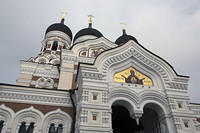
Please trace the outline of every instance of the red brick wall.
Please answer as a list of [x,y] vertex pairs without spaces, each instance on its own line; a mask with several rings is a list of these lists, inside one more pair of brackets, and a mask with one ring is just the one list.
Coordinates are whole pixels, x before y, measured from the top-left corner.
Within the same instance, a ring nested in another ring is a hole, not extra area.
[[44,115],[49,112],[52,111],[57,110],[59,108],[64,112],[65,112],[71,116],[73,119],[73,108],[71,107],[55,106],[49,105],[30,104],[26,103],[21,103],[5,102],[1,102],[0,100],[0,105],[3,104],[7,105],[6,106],[10,108],[15,112],[17,112],[23,109],[28,108],[31,106],[32,106],[36,109],[40,110]]

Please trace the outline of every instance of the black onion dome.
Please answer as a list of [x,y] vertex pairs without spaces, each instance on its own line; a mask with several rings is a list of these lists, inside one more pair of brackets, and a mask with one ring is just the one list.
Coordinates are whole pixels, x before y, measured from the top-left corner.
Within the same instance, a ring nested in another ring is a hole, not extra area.
[[46,31],[46,34],[51,31],[60,31],[68,35],[72,41],[72,33],[70,29],[64,24],[64,20],[63,23],[61,20],[61,23],[56,23],[49,26]]
[[81,30],[78,32],[77,33],[74,38],[73,41],[74,43],[76,39],[82,36],[87,35],[92,35],[98,37],[98,38],[103,36],[99,31],[93,28],[92,27],[90,24],[88,28],[85,28]]
[[127,35],[124,29],[123,31],[123,35],[118,38],[115,42],[115,44],[121,45],[126,43],[130,40],[132,40],[136,42],[137,43],[138,43],[137,39],[134,37],[130,35]]

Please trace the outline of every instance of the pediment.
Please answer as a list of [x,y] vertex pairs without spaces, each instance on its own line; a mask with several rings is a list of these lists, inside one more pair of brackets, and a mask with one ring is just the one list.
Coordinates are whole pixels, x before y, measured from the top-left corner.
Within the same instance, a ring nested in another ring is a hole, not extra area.
[[[126,64],[134,67],[134,65],[139,65],[136,67],[140,68],[140,66],[147,69],[147,70],[152,71],[149,73],[156,73],[160,78],[164,82],[170,82],[174,80],[174,79],[178,79],[183,81],[186,82],[188,81],[188,77],[186,76],[182,76],[177,74],[171,66],[171,65],[164,60],[158,56],[152,53],[139,44],[135,43],[135,42],[130,40],[130,41],[123,45],[104,52],[97,57],[93,66],[90,66],[99,69],[97,70],[105,74],[110,73],[112,67],[113,67],[122,63]],[[130,65],[131,61],[134,64]],[[119,72],[123,70],[118,71]]]

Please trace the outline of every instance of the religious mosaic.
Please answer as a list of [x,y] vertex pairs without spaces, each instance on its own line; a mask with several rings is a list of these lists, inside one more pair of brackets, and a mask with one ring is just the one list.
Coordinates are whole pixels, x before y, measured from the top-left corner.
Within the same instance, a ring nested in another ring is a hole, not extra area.
[[139,84],[143,85],[152,86],[153,84],[152,80],[147,76],[138,71],[134,68],[133,67],[129,67],[129,68],[115,74],[114,77],[114,81],[117,82],[124,83]]
[[96,57],[105,50],[102,48],[89,48],[88,50],[84,50],[80,51],[79,56],[86,57]]
[[95,57],[99,55],[100,53],[104,51],[104,49],[102,48],[92,48],[90,49],[89,50],[89,57]]

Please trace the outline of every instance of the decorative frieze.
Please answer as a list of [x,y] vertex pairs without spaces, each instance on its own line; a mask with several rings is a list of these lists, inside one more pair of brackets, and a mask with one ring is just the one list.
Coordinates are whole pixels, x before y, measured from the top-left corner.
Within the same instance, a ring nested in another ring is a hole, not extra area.
[[165,84],[167,84],[167,87],[174,89],[187,90],[188,86],[188,84],[178,83],[173,82],[169,82]]
[[85,72],[80,73],[83,75],[80,75],[84,78],[91,79],[102,80],[103,76],[102,74],[97,73]]
[[37,69],[34,73],[33,75],[35,76],[48,77],[55,78],[59,78],[59,72],[57,71],[41,70],[39,70]]
[[108,102],[108,96],[106,91],[105,90],[102,94],[102,102],[103,104],[107,104]]
[[84,109],[82,109],[80,117],[80,120],[81,124],[86,124],[88,121],[88,110]]
[[88,94],[89,94],[88,90],[83,90],[82,101],[84,102],[88,102]]
[[182,125],[180,124],[175,124],[175,125],[178,130],[182,130]]
[[108,122],[109,124],[109,113],[107,112],[102,112],[102,123],[103,125],[108,127],[109,126]]
[[35,68],[27,67],[21,67],[21,73],[29,74],[33,74],[33,73],[35,70]]
[[71,106],[71,101],[69,96],[61,97],[60,96],[56,97],[44,95],[39,95],[29,94],[17,93],[5,92],[1,92],[0,95],[0,100],[5,101],[5,100],[8,101],[19,101],[37,103],[45,104],[43,103],[50,104],[57,104],[62,105]]
[[176,105],[174,104],[170,104],[170,107],[172,110],[176,110]]
[[169,78],[167,74],[163,68],[158,64],[150,60],[146,57],[137,51],[133,48],[129,48],[131,49],[125,50],[121,53],[117,55],[113,56],[106,60],[103,64],[103,69],[104,73],[106,73],[111,65],[121,62],[131,57],[135,57],[136,60],[143,63],[144,64],[150,67],[156,71],[160,73],[161,77],[165,80],[163,81],[169,81]]
[[68,61],[73,62],[77,62],[77,57],[75,56],[65,55],[67,56],[63,55],[62,57],[62,61]]

